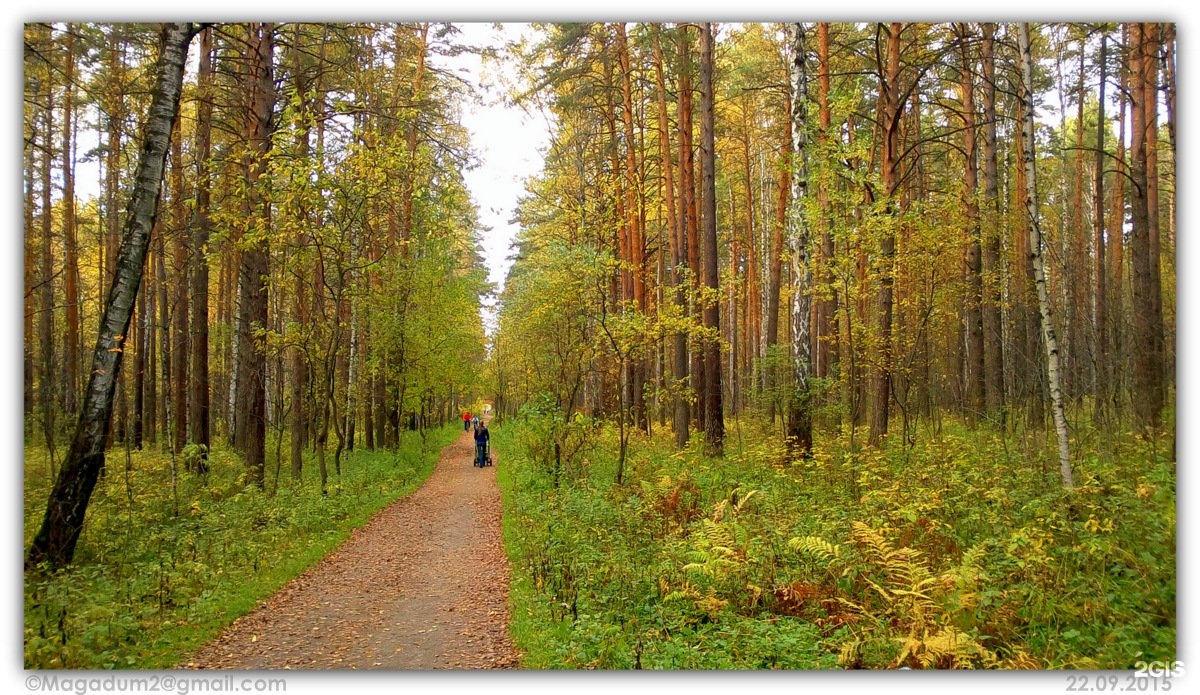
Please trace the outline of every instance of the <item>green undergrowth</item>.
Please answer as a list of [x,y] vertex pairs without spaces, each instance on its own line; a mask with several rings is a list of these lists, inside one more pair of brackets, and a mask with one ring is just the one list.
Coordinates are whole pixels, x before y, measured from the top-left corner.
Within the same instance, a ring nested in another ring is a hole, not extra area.
[[1175,472],[1162,443],[1085,430],[1074,441],[1076,491],[1068,496],[1059,482],[1052,443],[1043,432],[1017,436],[945,422],[938,433],[923,434],[915,446],[872,449],[821,436],[812,460],[789,461],[776,435],[746,421],[729,425],[724,458],[704,457],[697,438],[683,451],[674,451],[670,433],[633,437],[622,484],[616,484],[618,442],[613,428],[578,418],[568,423],[532,410],[493,431],[505,508],[505,541],[512,567],[512,633],[527,669],[772,669],[894,668],[1131,669],[1139,661],[1172,661],[1176,656]]
[[[173,481],[171,458],[156,448],[132,452],[127,466],[123,449],[109,451],[105,474],[97,484],[72,567],[50,575],[26,574],[24,585],[24,667],[52,669],[169,668],[180,663],[232,621],[311,566],[387,504],[419,486],[434,469],[440,450],[460,433],[455,426],[427,431],[424,446],[418,433],[406,433],[396,451],[356,450],[343,455],[340,477],[334,472],[332,452],[327,458],[330,478],[327,495],[322,497],[315,453],[306,452],[302,482],[292,482],[286,462],[277,486],[269,474],[265,491],[245,484],[241,459],[227,450],[215,449],[210,456],[210,472],[204,477],[182,472],[183,459],[175,459],[180,473]],[[46,449],[25,447],[24,536],[26,549],[40,524],[50,483]]]

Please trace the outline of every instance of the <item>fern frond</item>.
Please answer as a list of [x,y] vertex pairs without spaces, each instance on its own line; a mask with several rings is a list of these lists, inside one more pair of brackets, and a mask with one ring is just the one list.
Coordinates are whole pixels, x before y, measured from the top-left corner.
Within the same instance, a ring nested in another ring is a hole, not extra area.
[[922,668],[930,669],[942,667],[959,668],[969,668],[994,665],[998,663],[996,655],[981,645],[970,635],[952,626],[944,626],[937,632],[931,635],[927,633],[921,636],[913,635],[898,639],[903,645],[900,656],[895,662],[894,666],[900,666],[911,656],[915,658]]
[[714,509],[711,519],[712,522],[717,523],[721,522],[723,520],[725,511],[728,506],[728,499],[722,499],[717,504]]
[[851,538],[853,542],[864,547],[870,557],[874,558],[876,564],[886,565],[893,556],[894,551],[891,545],[881,533],[861,521],[852,521]]
[[861,640],[855,637],[842,644],[839,651],[838,662],[840,666],[853,666],[858,662],[862,644]]
[[803,556],[807,556],[826,564],[831,564],[840,557],[840,547],[822,538],[813,536],[791,538],[788,542],[788,547]]
[[759,491],[757,490],[751,490],[739,500],[734,507],[735,513],[740,513],[746,506],[750,499],[754,497]]
[[887,601],[891,601],[893,598],[890,592],[885,588],[873,581],[868,577],[863,576],[863,579]]

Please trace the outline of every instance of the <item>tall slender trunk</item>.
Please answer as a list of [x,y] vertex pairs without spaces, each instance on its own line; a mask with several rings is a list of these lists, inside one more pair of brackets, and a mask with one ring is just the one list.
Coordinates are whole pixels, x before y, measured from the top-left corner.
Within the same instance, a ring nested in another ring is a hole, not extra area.
[[[621,76],[620,80],[622,100],[621,117],[624,140],[624,183],[628,260],[631,266],[630,273],[631,296],[639,312],[645,314],[648,309],[645,275],[646,267],[644,234],[641,223],[640,187],[634,135],[634,113],[632,89],[633,80],[629,50],[624,23],[619,21],[616,25],[616,46]],[[630,389],[631,403],[638,426],[645,431],[649,425],[646,410],[644,388],[646,377],[646,363],[643,357],[635,356],[630,363]]]
[[[155,371],[152,365],[148,370],[148,357],[156,354],[155,346],[154,313],[156,307],[153,274],[140,287],[138,299],[135,304],[136,314],[131,323],[131,335],[135,335],[133,359],[133,411],[130,429],[130,443],[132,448],[140,450],[143,446],[146,417],[147,396],[149,396],[150,423],[153,427],[156,402],[156,392]],[[151,274],[155,266],[154,261],[155,250],[153,245],[160,234],[157,222],[151,232],[151,247],[149,261]],[[147,384],[147,372],[149,372],[149,383]]]
[[172,401],[172,411],[168,436],[172,437],[173,452],[181,452],[188,440],[188,388],[189,336],[188,326],[189,290],[188,276],[192,260],[190,236],[187,226],[190,215],[185,211],[182,151],[182,134],[178,118],[175,128],[178,135],[173,139],[171,169],[172,218],[174,222],[171,277],[174,290],[170,305],[171,372],[171,385],[169,393]]
[[78,238],[75,201],[74,89],[75,75],[74,26],[68,23],[65,30],[63,79],[64,83],[62,136],[63,148],[63,198],[64,262],[65,340],[63,360],[63,411],[74,416],[78,410],[80,360],[79,273]]
[[[820,253],[822,272],[815,278],[824,285],[822,298],[817,300],[817,320],[813,372],[816,377],[825,378],[830,374],[837,353],[837,321],[838,301],[835,289],[833,222],[832,216],[828,213],[823,217],[820,235]],[[831,91],[830,23],[817,23],[818,44],[817,48],[818,66],[818,123],[817,142],[822,161],[826,159],[830,135],[832,131],[830,97]],[[823,211],[831,211],[829,181],[822,175],[817,182],[818,207]]]
[[[878,361],[872,383],[872,414],[868,443],[876,447],[888,431],[889,410],[892,390],[893,310],[894,269],[896,248],[895,231],[889,227],[884,230],[880,250],[880,273],[877,297],[877,325],[879,345]],[[881,168],[885,200],[889,210],[888,219],[895,219],[898,215],[896,195],[899,187],[899,133],[903,111],[903,99],[899,83],[900,71],[900,37],[903,26],[893,21],[887,27],[886,61],[881,80],[883,99],[882,147]]]
[[1105,120],[1107,69],[1107,32],[1101,34],[1101,40],[1099,50],[1098,115],[1096,131],[1096,147],[1094,158],[1093,186],[1094,190],[1093,263],[1093,300],[1094,314],[1092,324],[1095,332],[1094,343],[1094,361],[1096,366],[1095,413],[1098,418],[1102,418],[1106,411],[1109,400],[1110,380],[1107,328],[1108,321],[1105,272],[1106,262],[1104,175],[1105,163],[1105,137],[1107,126]]
[[1165,337],[1163,311],[1161,271],[1162,245],[1158,149],[1158,94],[1160,35],[1161,24],[1147,22],[1143,27],[1143,38],[1145,42],[1143,63],[1145,98],[1143,104],[1145,112],[1144,131],[1145,135],[1146,189],[1149,236],[1151,299],[1151,332],[1154,342],[1153,351],[1158,362],[1157,389],[1161,392],[1165,391],[1166,385]]
[[[301,481],[303,468],[303,451],[307,436],[309,404],[307,398],[309,365],[302,344],[291,347],[290,364],[290,393],[291,411],[290,434],[290,471],[292,480]],[[293,86],[296,100],[302,110],[296,129],[294,144],[296,156],[301,165],[301,171],[308,171],[310,154],[309,142],[310,132],[308,81],[306,77],[302,60],[303,52],[300,48],[302,39],[301,24],[294,26],[294,44],[292,48],[293,68]],[[292,211],[297,229],[296,251],[300,258],[293,285],[293,309],[296,321],[301,327],[309,325],[308,300],[310,277],[306,274],[307,256],[309,249],[308,221],[302,204],[297,204]]]
[[1071,228],[1068,233],[1069,238],[1070,260],[1063,281],[1067,288],[1070,302],[1065,339],[1065,351],[1068,365],[1066,390],[1072,400],[1077,402],[1088,390],[1086,347],[1089,331],[1087,325],[1090,314],[1087,302],[1090,284],[1087,276],[1090,266],[1087,251],[1087,219],[1084,209],[1084,187],[1085,134],[1084,113],[1086,90],[1086,64],[1085,39],[1080,39],[1077,99],[1076,134],[1073,169]]
[[1001,229],[1002,207],[998,189],[998,173],[996,91],[996,75],[994,53],[996,24],[986,22],[983,26],[982,61],[983,175],[983,201],[985,205],[983,231],[983,313],[985,389],[986,408],[990,415],[1003,410],[1005,400],[1004,359],[1004,342],[1002,333],[1001,250]]
[[802,23],[796,23],[791,70],[793,93],[790,127],[794,144],[791,204],[788,215],[790,264],[792,273],[791,304],[791,374],[793,383],[787,409],[786,440],[789,451],[805,458],[811,456],[813,419],[810,380],[812,372],[811,322],[812,275],[810,261],[811,234],[803,208],[808,192],[807,60],[806,30]]
[[[1014,331],[1018,354],[1017,364],[1027,366],[1019,370],[1020,378],[1016,386],[1020,398],[1025,402],[1027,420],[1030,427],[1041,428],[1044,424],[1044,408],[1041,370],[1031,368],[1040,362],[1038,355],[1040,344],[1036,325],[1037,321],[1036,293],[1031,250],[1028,243],[1031,237],[1030,219],[1024,212],[1024,198],[1029,185],[1027,178],[1027,164],[1032,161],[1032,153],[1028,150],[1023,138],[1017,136],[1015,140],[1016,158],[1015,184],[1012,190],[1014,209],[1022,210],[1015,221],[1016,230],[1013,239],[1013,252],[1012,293],[1014,297]],[[1019,98],[1016,105],[1019,122],[1023,122],[1026,106]]]
[[[658,103],[658,125],[664,184],[664,199],[667,217],[672,270],[670,278],[675,306],[680,315],[687,315],[686,282],[683,271],[686,261],[684,219],[676,204],[675,184],[669,132],[661,36],[661,25],[653,24],[653,33],[655,69]],[[689,437],[689,421],[688,402],[684,391],[687,383],[688,371],[687,334],[681,330],[672,336],[673,426],[676,447],[681,448],[687,445]]]
[[[694,318],[697,310],[696,300],[701,277],[699,229],[697,209],[693,137],[693,95],[689,24],[678,27],[678,120],[680,163],[680,220],[686,230],[684,237],[684,246],[690,278],[689,306]],[[702,354],[693,341],[689,341],[689,370],[688,388],[700,399],[705,388]],[[695,408],[692,412],[694,422],[703,428],[704,406]]]
[[[1124,326],[1125,321],[1124,260],[1125,244],[1124,235],[1126,216],[1126,181],[1131,177],[1126,159],[1126,121],[1129,79],[1128,71],[1125,67],[1128,52],[1123,51],[1119,54],[1123,57],[1117,103],[1118,107],[1114,186],[1111,196],[1112,209],[1108,224],[1108,266],[1106,273],[1109,289],[1109,340],[1105,350],[1111,353],[1110,364],[1114,366],[1110,373],[1110,400],[1115,414],[1119,419],[1127,369],[1115,369],[1115,365],[1128,364],[1128,358],[1125,353]],[[1128,27],[1123,27],[1121,45],[1127,45]]]
[[[703,323],[715,336],[720,334],[720,305],[718,299],[718,259],[715,172],[713,66],[713,29],[711,23],[704,23],[701,28],[700,53],[701,140],[703,253],[703,285],[712,294],[703,303]],[[724,430],[720,343],[709,336],[704,342],[704,426],[706,449],[710,455],[718,456],[723,455]]]
[[1068,436],[1061,385],[1059,349],[1053,321],[1042,246],[1042,236],[1037,208],[1036,181],[1032,63],[1028,23],[1021,23],[1018,30],[1019,64],[1022,79],[1020,97],[1024,107],[1022,111],[1022,138],[1025,144],[1026,189],[1023,194],[1025,213],[1029,221],[1030,234],[1029,247],[1033,265],[1039,305],[1041,330],[1045,345],[1047,372],[1057,439],[1060,470],[1063,486],[1070,491],[1073,487]]
[[[124,100],[125,89],[125,60],[126,42],[122,25],[118,24],[111,28],[106,54],[110,91],[106,93],[106,104],[107,130],[106,137],[104,210],[106,231],[104,248],[103,283],[111,285],[116,273],[116,259],[121,238],[121,217],[118,209],[122,175],[121,163],[124,143],[123,123],[126,111]],[[124,439],[127,425],[129,392],[127,375],[123,372],[117,376],[116,434]],[[97,311],[101,313],[105,310],[102,304]]]
[[23,387],[24,391],[23,412],[26,429],[32,424],[35,405],[34,378],[35,367],[34,354],[34,317],[37,311],[36,288],[39,280],[35,249],[35,204],[36,166],[31,145],[37,140],[37,119],[31,119],[25,139],[24,152],[24,190],[23,194],[24,242],[24,268],[23,364]]
[[196,185],[192,227],[194,260],[190,280],[191,285],[189,296],[191,304],[189,345],[191,350],[189,412],[188,420],[190,441],[201,447],[201,457],[186,464],[198,473],[207,472],[207,450],[211,447],[208,326],[209,320],[209,272],[208,249],[211,224],[209,213],[211,194],[211,132],[213,109],[212,81],[214,76],[213,53],[213,30],[209,26],[201,31],[198,77],[198,97],[195,152],[196,168]]
[[[1169,143],[1173,156],[1176,148],[1176,128],[1175,124],[1176,104],[1176,27],[1174,22],[1161,25],[1162,29],[1161,39],[1163,50],[1163,60],[1165,103]],[[1172,161],[1176,161],[1172,156]]]
[[1156,281],[1155,230],[1150,195],[1153,173],[1150,167],[1150,135],[1154,100],[1152,56],[1147,54],[1148,42],[1146,25],[1134,22],[1130,29],[1130,87],[1132,115],[1132,136],[1130,150],[1132,181],[1132,227],[1130,239],[1130,258],[1132,267],[1133,313],[1132,359],[1133,363],[1133,405],[1138,426],[1144,431],[1150,431],[1158,427],[1164,400],[1161,355],[1161,324],[1157,323],[1155,313],[1160,288]]
[[[777,198],[772,230],[768,281],[767,314],[764,341],[767,352],[779,344],[779,324],[782,287],[782,275],[785,239],[792,188],[792,160],[794,145],[792,129],[790,125],[781,129],[780,157],[779,172],[776,186]],[[773,423],[775,419],[776,394],[780,377],[778,359],[775,355],[767,363],[766,389],[772,394],[768,401],[768,419]],[[792,86],[789,82],[784,91],[785,105],[790,115],[793,108]]]
[[[150,406],[146,426],[147,438],[150,443],[156,443],[159,424],[166,426],[171,408],[170,397],[174,376],[172,370],[174,364],[170,307],[168,292],[166,240],[167,216],[163,215],[157,220],[152,242],[153,281],[147,292],[153,295],[155,309],[150,311],[152,336],[150,342],[158,341],[158,353],[151,349],[148,354],[149,387],[153,402]],[[154,381],[156,376],[161,377],[161,382]],[[168,437],[168,443],[174,440]]]
[[959,24],[958,29],[960,44],[960,67],[961,81],[959,88],[962,104],[964,171],[964,208],[966,216],[966,228],[967,245],[965,263],[967,282],[966,311],[966,378],[967,409],[970,418],[980,418],[985,408],[985,363],[984,348],[982,250],[980,212],[978,201],[978,170],[977,119],[975,111],[974,90],[975,77],[972,58],[969,53],[967,24]]
[[49,447],[54,445],[50,440],[55,436],[57,427],[55,422],[58,390],[61,386],[55,338],[55,313],[54,280],[56,264],[53,237],[52,192],[53,180],[53,116],[54,94],[52,80],[46,80],[42,85],[41,97],[44,101],[42,117],[44,144],[41,150],[40,191],[40,282],[38,324],[38,333],[40,364],[38,391],[43,430]]
[[261,178],[265,171],[270,138],[273,93],[272,62],[272,24],[251,22],[246,47],[246,68],[247,108],[245,124],[248,153],[244,166],[248,193],[247,220],[252,224],[245,229],[238,278],[238,310],[237,330],[239,359],[237,369],[237,442],[244,455],[249,482],[261,488],[265,485],[266,380],[266,358],[255,332],[267,326],[269,258],[264,230],[268,226],[269,201],[259,189]]

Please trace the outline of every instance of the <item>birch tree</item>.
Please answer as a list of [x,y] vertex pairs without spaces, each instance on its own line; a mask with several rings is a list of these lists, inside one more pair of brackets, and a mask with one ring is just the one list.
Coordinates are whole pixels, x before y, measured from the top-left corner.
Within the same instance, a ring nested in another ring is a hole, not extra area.
[[1045,345],[1047,374],[1049,382],[1053,416],[1058,444],[1060,470],[1064,487],[1069,490],[1073,488],[1068,436],[1062,393],[1059,348],[1052,317],[1045,262],[1042,250],[1042,236],[1037,205],[1037,195],[1032,64],[1028,23],[1021,23],[1018,32],[1018,58],[1021,77],[1021,86],[1019,98],[1022,103],[1022,136],[1026,153],[1025,164],[1026,174],[1023,195],[1025,213],[1029,223],[1029,254],[1032,262],[1039,309],[1040,326]]
[[793,285],[791,295],[792,389],[787,408],[786,438],[789,449],[805,457],[811,456],[812,446],[812,422],[810,388],[812,361],[810,331],[812,275],[809,260],[810,234],[803,207],[808,195],[807,146],[807,60],[806,33],[803,23],[795,23],[795,29],[792,80],[794,87],[791,117],[792,139],[794,143],[791,208],[789,214],[789,229],[788,240],[791,259]]
[[188,45],[199,27],[190,23],[163,24],[155,84],[144,130],[143,146],[120,246],[114,264],[114,275],[93,353],[89,379],[69,452],[56,479],[42,524],[33,541],[25,561],[27,569],[37,567],[43,563],[53,568],[69,565],[82,529],[89,501],[105,459],[104,447],[111,421],[113,398],[135,300],[140,286],[152,228],[155,220],[167,153],[179,104]]

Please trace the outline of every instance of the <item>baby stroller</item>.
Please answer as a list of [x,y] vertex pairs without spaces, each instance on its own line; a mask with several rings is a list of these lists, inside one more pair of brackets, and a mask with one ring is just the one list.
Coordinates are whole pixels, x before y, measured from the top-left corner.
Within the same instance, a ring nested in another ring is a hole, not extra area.
[[486,442],[476,444],[475,457],[472,465],[476,467],[481,467],[493,465],[493,459],[491,454],[489,444]]

